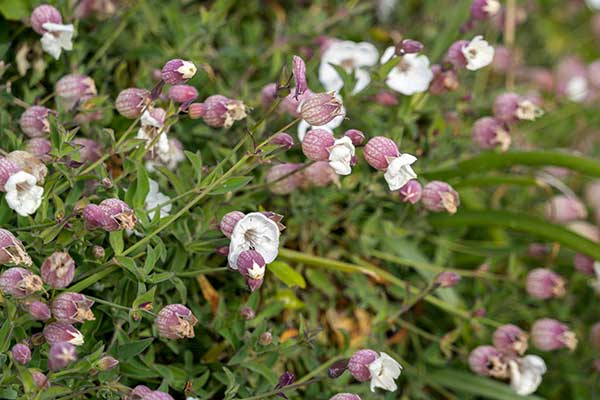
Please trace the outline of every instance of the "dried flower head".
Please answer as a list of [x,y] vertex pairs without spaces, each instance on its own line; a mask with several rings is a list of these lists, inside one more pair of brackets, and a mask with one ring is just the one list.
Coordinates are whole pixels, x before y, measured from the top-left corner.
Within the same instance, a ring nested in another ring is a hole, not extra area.
[[42,279],[44,282],[55,288],[64,288],[68,286],[74,278],[76,265],[71,256],[66,252],[55,252],[47,258],[43,263],[40,270]]
[[4,295],[8,294],[18,298],[23,298],[41,290],[43,285],[42,279],[37,275],[21,267],[15,267],[5,270],[0,276],[0,290]]
[[52,303],[52,313],[55,319],[59,321],[72,324],[77,323],[82,323],[88,320],[94,320],[95,318],[91,308],[94,302],[81,293],[63,292],[54,299]]
[[188,308],[181,304],[172,304],[166,306],[160,310],[155,320],[155,325],[157,329],[159,336],[169,339],[173,339],[194,338],[194,326],[199,322]]

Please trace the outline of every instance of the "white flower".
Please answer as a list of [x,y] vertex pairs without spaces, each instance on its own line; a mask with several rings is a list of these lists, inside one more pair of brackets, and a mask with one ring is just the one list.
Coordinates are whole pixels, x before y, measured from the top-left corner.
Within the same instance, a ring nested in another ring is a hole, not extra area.
[[[402,59],[389,73],[386,79],[386,84],[392,89],[405,95],[411,95],[417,93],[425,92],[433,78],[433,72],[431,71],[429,59],[425,55],[411,54],[405,54]],[[381,64],[384,64],[394,57],[395,47],[388,47],[385,51],[380,60]]]
[[565,89],[565,93],[567,97],[571,100],[575,102],[583,102],[587,98],[589,91],[588,86],[588,82],[586,78],[582,76],[575,76],[568,81]]
[[542,377],[546,371],[546,365],[544,361],[541,357],[534,355],[528,355],[518,360],[509,360],[510,378],[510,387],[518,394],[524,396],[534,393],[542,382]]
[[[147,109],[142,115],[140,120],[141,126],[138,131],[137,136],[138,139],[146,139],[148,150],[152,152],[152,156],[157,157],[161,159],[168,158],[171,148],[167,134],[167,133],[163,128],[164,124],[153,117]],[[160,131],[160,136],[155,140],[156,136]],[[150,148],[149,146],[154,140],[154,145]]]
[[278,252],[280,231],[276,223],[261,213],[256,212],[245,215],[235,226],[230,239],[228,260],[230,268],[237,270],[237,260],[240,253],[247,250],[254,250],[261,254],[266,264],[271,263],[277,256]]
[[264,276],[265,271],[265,267],[260,265],[255,262],[253,262],[253,266],[247,271],[248,275],[249,278],[257,280],[263,278]]
[[343,80],[331,64],[342,67],[349,74],[355,73],[356,83],[352,91],[353,94],[360,92],[371,82],[370,73],[364,68],[376,65],[378,57],[378,51],[371,43],[365,42],[356,43],[351,41],[334,41],[325,51],[322,56],[319,71],[319,79],[326,91],[338,91],[342,88],[344,84]]
[[32,214],[38,209],[41,204],[43,193],[43,188],[36,185],[37,181],[36,177],[24,171],[19,171],[10,176],[5,185],[6,196],[5,197],[9,207],[17,212],[20,216],[27,216]]
[[[150,179],[149,182],[149,191],[146,197],[145,202],[145,209],[149,211],[170,200],[170,198],[159,191],[159,187],[157,182]],[[163,218],[169,215],[172,207],[170,203],[160,208],[160,218]],[[150,211],[148,214],[149,218],[153,219],[156,211]]]
[[588,7],[594,10],[600,10],[600,0],[585,0],[586,3]]
[[416,174],[410,166],[417,160],[417,158],[407,153],[393,159],[389,164],[384,174],[384,177],[391,191],[400,190],[409,180],[418,178]]
[[378,387],[388,391],[396,391],[397,387],[395,380],[401,375],[402,366],[396,361],[384,352],[381,352],[379,357],[368,366],[371,376],[370,388],[372,392],[375,392],[375,388]]
[[329,164],[334,171],[339,175],[349,175],[351,172],[351,163],[352,159],[355,154],[355,148],[350,138],[346,136],[342,137],[342,138],[335,140],[333,147],[330,149]]
[[67,51],[72,50],[72,39],[74,32],[74,27],[70,24],[68,25],[56,24],[48,22],[41,25],[47,32],[44,33],[41,39],[42,49],[56,59],[60,59],[59,58],[63,49]]
[[494,48],[479,35],[473,38],[470,43],[461,49],[463,55],[467,61],[466,69],[474,71],[482,68],[490,64],[494,57]]

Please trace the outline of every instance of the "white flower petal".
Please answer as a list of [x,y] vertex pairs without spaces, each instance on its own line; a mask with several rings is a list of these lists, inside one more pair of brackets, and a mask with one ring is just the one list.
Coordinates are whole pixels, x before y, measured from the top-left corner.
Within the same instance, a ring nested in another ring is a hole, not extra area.
[[345,136],[336,140],[330,151],[329,160],[329,164],[338,175],[349,175],[351,172],[351,162],[355,152],[355,148],[350,138]]
[[470,43],[461,49],[462,52],[467,61],[466,69],[473,71],[483,68],[488,65],[493,61],[494,55],[494,48],[479,35],[473,38]]
[[542,377],[546,370],[546,365],[544,361],[541,357],[533,355],[528,355],[517,361],[513,360],[509,360],[509,366],[511,379],[510,386],[518,395],[528,395],[534,393],[542,382]]
[[376,65],[378,57],[378,51],[371,43],[365,42],[357,43],[350,41],[334,41],[322,55],[321,62],[319,69],[319,79],[323,86],[328,91],[339,91],[343,86],[343,81],[335,69],[331,64],[340,66],[346,70],[346,72],[355,74],[357,81],[353,89],[353,93],[357,93],[364,89],[370,82],[370,75],[364,68]]
[[386,84],[394,90],[405,95],[410,95],[424,92],[428,89],[429,85],[433,78],[433,72],[431,71],[429,59],[424,55],[408,54],[403,57],[401,64],[402,69],[399,69],[400,65],[393,68],[388,75],[386,79]]
[[253,249],[260,253],[267,264],[275,260],[278,254],[279,240],[280,233],[277,224],[262,214],[256,212],[254,213],[249,213],[236,224],[230,238],[230,242],[228,259],[230,268],[237,270],[237,259],[242,251]]
[[5,198],[9,207],[17,212],[20,216],[27,216],[33,214],[40,207],[43,196],[43,188],[36,185],[37,179],[32,175],[23,171],[19,171],[9,177],[5,185],[6,194]]
[[46,23],[41,26],[48,31],[42,35],[41,42],[43,50],[56,59],[58,59],[63,49],[68,51],[72,50],[72,39],[74,32],[73,25],[66,25],[50,23]]
[[398,157],[393,159],[389,164],[387,169],[384,174],[384,177],[391,191],[399,190],[401,188],[409,181],[417,178],[417,175],[410,166],[418,159],[410,154],[405,153]]
[[400,376],[402,368],[398,362],[385,353],[381,352],[379,358],[378,358],[368,366],[371,376],[370,388],[373,393],[377,387],[378,387],[388,391],[397,391],[397,386],[395,380]]

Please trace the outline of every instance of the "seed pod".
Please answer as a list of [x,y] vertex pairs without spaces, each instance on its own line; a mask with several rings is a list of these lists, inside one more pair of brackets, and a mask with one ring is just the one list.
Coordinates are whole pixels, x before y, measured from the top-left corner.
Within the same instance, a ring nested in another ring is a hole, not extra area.
[[114,368],[119,364],[118,360],[111,356],[103,356],[97,363],[97,368],[102,371],[106,371],[110,370]]
[[30,372],[35,383],[37,388],[40,389],[45,389],[51,386],[50,385],[50,384],[47,376],[41,372],[36,370],[30,370]]
[[5,294],[9,294],[17,298],[24,298],[42,289],[42,279],[37,275],[23,268],[17,267],[13,267],[3,272],[0,276],[0,291]]
[[50,109],[42,106],[32,106],[27,108],[20,118],[19,123],[22,131],[28,136],[32,138],[46,136],[50,131],[50,123],[48,117],[51,111]]
[[319,187],[323,187],[333,183],[339,187],[339,177],[331,167],[327,161],[318,161],[305,168],[302,174],[304,178],[302,184],[304,186],[308,187],[312,186]]
[[254,319],[256,315],[254,310],[252,308],[245,306],[240,311],[240,315],[243,319],[248,321]]
[[67,109],[71,109],[77,104],[85,101],[97,95],[97,91],[94,80],[88,76],[77,74],[69,74],[58,80],[55,86],[55,94],[62,102]]
[[268,109],[273,103],[277,98],[277,84],[273,83],[272,83],[265,85],[261,90],[261,101],[263,108]]
[[167,62],[163,67],[161,73],[161,77],[164,82],[168,84],[174,85],[184,83],[190,79],[196,74],[197,70],[196,66],[192,62],[179,59],[172,59]]
[[15,361],[20,364],[24,365],[28,364],[31,359],[31,352],[30,348],[26,345],[22,343],[18,343],[13,346],[11,350],[12,356]]
[[375,351],[368,349],[364,349],[356,352],[350,359],[348,363],[348,369],[352,376],[356,379],[361,382],[367,381],[371,379],[371,373],[369,370],[369,365],[375,361],[379,356]]
[[69,254],[65,252],[55,252],[47,258],[43,263],[40,269],[42,280],[54,288],[65,288],[72,282],[75,272],[75,262]]
[[574,266],[576,270],[586,275],[591,276],[595,275],[594,267],[595,261],[594,259],[584,254],[580,253],[576,253],[574,257]]
[[73,362],[76,361],[77,357],[76,350],[75,346],[70,343],[66,342],[60,342],[52,345],[48,354],[48,368],[52,371],[58,371],[63,369]]
[[259,337],[259,343],[263,346],[267,346],[271,344],[273,339],[272,333],[268,331],[267,332],[263,332]]
[[51,150],[51,143],[48,139],[41,137],[36,137],[29,140],[26,145],[26,151],[30,153],[44,162],[48,162],[51,158],[49,154]]
[[73,143],[79,147],[80,161],[86,163],[86,162],[91,163],[98,161],[102,156],[103,150],[101,146],[98,142],[89,139],[83,138],[77,138],[73,140]]
[[84,338],[80,331],[77,330],[73,325],[63,322],[53,322],[46,325],[43,330],[43,334],[46,341],[51,345],[56,343],[67,342],[74,345],[78,346],[84,344]]
[[534,346],[539,349],[545,351],[551,351],[567,347],[570,350],[574,350],[577,345],[577,339],[574,332],[569,330],[568,326],[554,319],[548,318],[536,320],[531,329],[531,335]]
[[377,136],[370,139],[367,143],[364,149],[364,156],[367,163],[377,170],[385,171],[389,165],[390,161],[400,156],[399,150],[396,144],[389,138],[381,136]]
[[57,321],[74,324],[75,323],[81,323],[90,320],[94,320],[95,318],[91,308],[94,302],[81,293],[63,292],[55,298],[52,304],[52,313]]
[[159,335],[164,338],[173,339],[194,338],[194,327],[198,321],[196,318],[188,308],[181,304],[172,304],[164,307],[158,314],[155,320],[155,324],[157,328]]
[[238,221],[244,218],[245,214],[239,211],[231,211],[223,216],[219,224],[219,228],[224,235],[228,238],[230,238],[234,228]]
[[10,231],[0,228],[0,265],[7,264],[22,264],[28,266],[32,264],[32,260],[27,253],[21,241],[14,236]]
[[288,134],[284,132],[278,134],[271,139],[269,143],[275,145],[277,145],[287,150],[294,146],[294,139]]
[[339,393],[330,398],[330,400],[361,400],[360,396],[350,393]]
[[422,202],[427,210],[437,212],[441,212],[445,211],[451,214],[455,214],[460,204],[459,194],[448,184],[440,181],[431,181],[424,187],[422,198]]
[[413,54],[421,52],[425,46],[420,42],[415,40],[409,39],[403,39],[397,46],[396,44],[396,49],[395,54],[401,56],[407,54]]
[[126,118],[133,119],[141,117],[143,111],[150,96],[150,92],[145,89],[135,88],[129,88],[123,90],[119,93],[115,102],[115,107],[119,113]]
[[344,136],[346,136],[350,138],[354,146],[358,146],[362,144],[365,140],[365,136],[363,132],[359,130],[355,129],[348,129],[344,134]]

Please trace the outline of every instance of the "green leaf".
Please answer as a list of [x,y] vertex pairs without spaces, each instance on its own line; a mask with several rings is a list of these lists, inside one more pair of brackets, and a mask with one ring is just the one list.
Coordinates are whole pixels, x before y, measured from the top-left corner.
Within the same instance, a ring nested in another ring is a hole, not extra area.
[[11,20],[20,20],[30,15],[30,11],[28,5],[29,1],[19,0],[0,0],[0,12],[6,19]]
[[304,278],[300,273],[295,270],[288,264],[282,261],[275,261],[270,264],[267,267],[275,276],[283,282],[289,287],[296,285],[302,288],[306,288],[306,282]]
[[18,394],[16,390],[8,388],[4,388],[0,389],[0,399],[12,400],[17,399]]
[[5,320],[0,329],[0,352],[4,352],[8,350],[10,344],[11,338],[12,323],[9,319]]
[[51,386],[43,391],[40,398],[43,400],[59,399],[68,394],[72,393],[72,390],[68,388],[64,387],[56,386]]
[[149,191],[149,179],[148,174],[146,168],[142,164],[138,163],[137,166],[137,172],[136,187],[135,194],[133,198],[133,205],[135,209],[143,209],[145,204],[145,200]]
[[153,302],[157,286],[155,286],[151,288],[151,289],[140,295],[134,300],[132,304],[132,308],[136,309],[142,304],[148,302]]
[[200,152],[193,153],[189,151],[184,151],[184,152],[186,156],[192,164],[193,167],[195,172],[196,182],[200,184],[202,177],[202,161]]
[[168,280],[176,275],[172,272],[166,271],[168,272],[156,273],[152,275],[148,278],[148,282],[151,283],[155,284]]
[[125,362],[141,353],[153,342],[154,338],[147,338],[145,339],[128,342],[124,344],[117,346],[112,352],[113,355],[122,362]]
[[251,176],[243,176],[239,177],[233,177],[226,180],[223,184],[216,188],[209,194],[214,195],[225,194],[229,192],[232,192],[244,186],[250,182],[254,178]]
[[282,303],[285,308],[292,310],[296,310],[305,307],[305,304],[296,296],[292,290],[288,289],[284,289],[277,292],[275,296],[275,299]]
[[278,380],[278,375],[269,367],[263,364],[256,363],[245,360],[241,365],[246,368],[261,375],[266,378],[270,385],[275,385]]
[[120,231],[114,231],[109,233],[109,240],[111,247],[114,251],[116,255],[118,255],[122,254],[124,247],[123,235],[123,231],[119,230]]
[[145,281],[145,275],[141,269],[137,267],[136,263],[133,259],[128,257],[116,256],[115,259],[116,263],[121,266],[130,272],[141,281]]

